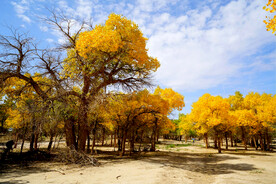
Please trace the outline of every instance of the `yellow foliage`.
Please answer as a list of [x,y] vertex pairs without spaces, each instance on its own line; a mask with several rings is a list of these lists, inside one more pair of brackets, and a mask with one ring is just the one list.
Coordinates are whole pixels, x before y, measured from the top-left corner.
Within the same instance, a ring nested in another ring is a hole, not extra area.
[[199,100],[192,105],[192,110],[190,116],[191,121],[196,122],[195,127],[198,133],[202,134],[206,133],[212,129],[213,128],[219,129],[223,128],[225,129],[228,124],[228,119],[229,115],[228,113],[230,109],[230,105],[227,99],[225,99],[219,96],[212,96],[209,94],[204,94],[203,96],[199,98]]
[[185,135],[189,133],[189,131],[193,129],[194,125],[192,121],[191,120],[190,115],[186,115],[185,117],[185,115],[181,117],[181,122],[179,124],[180,133],[181,135]]
[[[149,73],[158,69],[160,65],[159,61],[155,58],[148,56],[146,45],[147,38],[145,38],[140,30],[139,31],[138,25],[125,17],[112,13],[103,25],[96,25],[93,30],[80,33],[77,39],[75,48],[67,50],[67,57],[63,64],[62,76],[64,77],[77,78],[83,74],[90,76],[94,76],[95,72],[98,75],[104,65],[105,67],[113,69],[114,65],[120,66],[127,65],[140,68]],[[138,71],[136,77],[140,77]]]
[[24,127],[25,123],[31,122],[30,121],[30,114],[27,112],[20,112],[19,110],[15,109],[8,109],[7,114],[8,112],[8,119],[6,121],[6,125],[5,125],[6,127],[4,128],[11,128],[18,129]]
[[161,89],[159,86],[155,89],[154,93],[155,95],[159,95],[160,97],[168,102],[170,106],[170,112],[169,112],[170,114],[172,110],[176,109],[180,111],[184,106],[185,108],[184,97],[182,95],[174,91],[170,88]]
[[[272,31],[273,35],[275,33],[276,29],[276,15],[275,15],[271,18],[272,17],[265,17],[268,19],[263,21],[266,25],[267,31]],[[266,11],[272,14],[275,14],[276,9],[276,0],[268,0],[268,3],[262,8]]]

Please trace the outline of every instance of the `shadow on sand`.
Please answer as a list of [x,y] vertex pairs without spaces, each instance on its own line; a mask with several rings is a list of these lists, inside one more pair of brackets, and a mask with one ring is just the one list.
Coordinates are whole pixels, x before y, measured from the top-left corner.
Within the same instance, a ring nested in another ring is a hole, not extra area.
[[135,160],[139,160],[160,165],[160,167],[172,168],[176,168],[204,174],[215,175],[224,174],[228,174],[232,173],[236,171],[252,171],[257,169],[252,164],[242,163],[233,164],[229,163],[219,163],[228,160],[233,160],[240,159],[230,154],[199,153],[180,153],[164,151],[150,152],[144,152],[140,154],[135,154],[131,156],[127,156],[121,157],[118,156],[112,152],[105,151],[101,153],[101,156],[97,157],[100,161],[100,162],[104,161],[103,165],[109,163],[123,163]]

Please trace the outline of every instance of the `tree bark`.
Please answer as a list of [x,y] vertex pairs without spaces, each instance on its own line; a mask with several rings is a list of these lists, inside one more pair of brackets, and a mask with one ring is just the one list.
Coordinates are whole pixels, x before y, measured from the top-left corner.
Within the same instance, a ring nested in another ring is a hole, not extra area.
[[218,139],[218,153],[221,153],[221,139]]
[[75,129],[74,120],[71,118],[67,119],[69,120],[65,120],[65,124],[64,129],[65,133],[66,143],[67,147],[76,149],[77,148],[76,141]]
[[77,144],[78,150],[85,151],[85,147],[87,138],[87,118],[88,102],[86,98],[84,97],[82,97],[79,109],[78,120],[79,127],[78,142],[78,146]]

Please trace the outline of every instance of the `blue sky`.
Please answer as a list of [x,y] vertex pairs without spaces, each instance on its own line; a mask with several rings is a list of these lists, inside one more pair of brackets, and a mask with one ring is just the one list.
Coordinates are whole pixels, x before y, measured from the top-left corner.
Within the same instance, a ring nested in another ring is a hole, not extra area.
[[155,84],[165,88],[169,87],[184,95],[186,106],[182,112],[186,113],[190,111],[192,103],[205,93],[227,97],[238,90],[245,95],[252,91],[261,93],[265,92],[275,94],[276,88],[276,37],[271,32],[267,32],[263,20],[267,14],[262,8],[265,4],[263,0],[239,0],[235,1],[225,0],[221,1],[217,0],[196,1],[192,0],[142,0],[124,1],[108,0],[104,1],[94,0],[1,0],[0,13],[0,34],[8,35],[8,31],[4,26],[12,26],[28,32],[45,46],[64,41],[62,37],[44,23],[38,20],[38,16],[47,16],[46,8],[60,8],[67,14],[77,18],[92,19],[95,25],[104,22],[110,13],[114,12],[123,15],[137,23],[144,34],[149,38],[147,46],[151,56],[157,57],[161,63],[161,67],[154,75]]

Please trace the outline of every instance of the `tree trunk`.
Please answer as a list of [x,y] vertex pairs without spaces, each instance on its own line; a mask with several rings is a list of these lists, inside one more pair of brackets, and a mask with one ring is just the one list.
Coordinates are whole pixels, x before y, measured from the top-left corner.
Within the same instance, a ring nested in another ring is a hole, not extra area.
[[15,138],[14,148],[16,148],[17,147],[18,139],[19,138],[18,133],[16,133]]
[[258,139],[256,139],[256,136],[253,136],[254,145],[256,149],[257,151],[258,149]]
[[260,140],[261,150],[264,151],[264,147],[262,134],[260,132]]
[[221,153],[221,140],[222,139],[218,138],[218,153]]
[[230,135],[231,147],[233,147],[233,134],[231,133]]
[[[204,135],[206,145],[206,149],[210,148],[209,147],[208,138],[208,134],[206,132]],[[187,142],[187,141],[186,140],[186,142]]]
[[59,135],[56,135],[54,140],[53,149],[55,149],[56,144],[57,140],[57,136]]
[[22,153],[23,149],[25,140],[25,136],[23,135],[22,144],[21,145],[20,156]]
[[133,129],[131,136],[130,143],[130,151],[129,149],[130,156],[132,152],[134,152],[135,138],[135,133]]
[[123,131],[123,135],[121,145],[121,149],[120,156],[124,156],[125,150],[126,136],[127,132]]
[[217,145],[218,139],[217,134],[215,134],[214,144],[214,148],[217,149],[218,147],[218,143]]
[[21,146],[20,155],[22,154],[23,149],[25,140],[25,136],[27,132],[28,127],[26,125],[24,132]]
[[111,132],[110,139],[110,145],[112,148],[113,144],[113,134]]
[[228,133],[226,131],[225,136],[226,146],[226,150],[228,150]]
[[38,141],[39,135],[37,132],[34,137],[34,149],[37,150],[38,149],[38,145],[37,147],[38,144]]
[[266,145],[267,143],[266,150],[269,151],[270,149],[270,141],[268,133],[268,128],[266,128],[265,133]]
[[95,125],[92,131],[93,137],[92,146],[91,151],[93,155],[95,147],[96,139],[96,127]]
[[263,140],[264,150],[262,151],[266,151],[267,147],[266,137],[266,133],[264,133]]
[[87,118],[88,102],[86,98],[82,96],[79,110],[78,119],[79,128],[78,141],[78,146],[77,144],[78,150],[85,151],[85,147],[87,138]]
[[221,140],[222,140],[220,136],[218,131],[215,129],[215,136],[217,140],[217,145],[218,153],[221,153]]
[[48,146],[47,150],[48,148],[48,151],[50,151],[52,146],[53,140],[53,135],[51,133],[50,138],[50,140]]
[[102,147],[104,145],[105,135],[105,129],[106,128],[102,127]]
[[247,141],[245,133],[245,128],[243,127],[241,127],[242,134],[242,138],[244,145],[246,151],[247,149]]
[[60,136],[59,140],[58,141],[57,147],[55,148],[58,148],[60,142],[63,136],[63,132]]
[[34,145],[35,135],[34,131],[35,133],[35,125],[33,125],[32,128],[32,130],[30,142],[30,151],[33,151],[34,149]]
[[117,137],[117,131],[115,131],[114,136],[114,152],[115,150],[115,149],[117,145],[116,141]]
[[155,124],[153,128],[152,136],[151,137],[151,146],[150,151],[155,151],[155,142],[156,138],[157,124],[158,119],[156,117],[155,120],[154,124],[155,122]]
[[156,142],[160,141],[159,140],[159,129],[157,132],[156,138]]
[[87,134],[87,153],[90,153],[91,152],[90,147],[90,140],[89,131]]
[[73,118],[68,118],[70,119],[65,120],[64,130],[65,134],[66,142],[67,147],[76,149],[77,147],[76,142],[75,127]]

